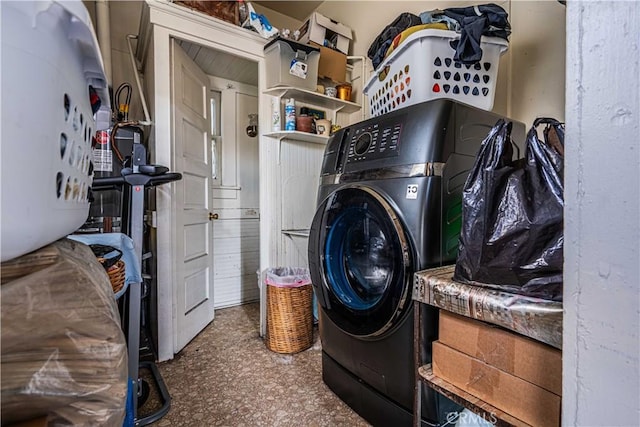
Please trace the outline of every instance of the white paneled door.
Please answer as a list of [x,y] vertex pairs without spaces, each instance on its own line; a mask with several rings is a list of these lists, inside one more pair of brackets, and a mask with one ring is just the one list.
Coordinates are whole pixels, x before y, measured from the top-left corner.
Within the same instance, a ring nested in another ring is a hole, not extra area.
[[213,285],[213,245],[211,177],[212,170],[211,157],[211,142],[208,134],[209,124],[209,107],[208,103],[209,79],[204,73],[186,54],[173,39],[171,44],[172,60],[172,91],[174,156],[177,170],[183,174],[183,179],[177,187],[176,198],[176,254],[175,313],[176,317],[175,344],[175,353],[179,351],[205,327],[214,319]]

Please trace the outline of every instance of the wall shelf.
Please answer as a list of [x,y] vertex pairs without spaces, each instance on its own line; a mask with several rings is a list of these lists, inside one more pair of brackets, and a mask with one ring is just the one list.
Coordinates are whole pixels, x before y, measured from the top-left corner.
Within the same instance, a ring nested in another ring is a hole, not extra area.
[[[323,159],[323,153],[330,137],[300,131],[286,130],[273,131],[267,120],[260,120],[263,125],[260,137],[261,194],[267,194],[270,189],[279,200],[267,201],[272,210],[263,209],[264,215],[261,222],[269,225],[270,241],[276,242],[275,256],[269,265],[308,265],[307,252],[307,244],[310,232],[308,228],[312,221],[315,211],[319,174]],[[284,113],[285,101],[290,98],[295,101],[296,114],[303,105],[324,111],[333,124],[344,124],[351,120],[351,115],[358,115],[359,111],[364,111],[358,103],[343,100],[310,90],[287,86],[261,90],[262,110],[271,110],[279,108],[281,129],[285,129],[286,117]],[[263,183],[269,188],[263,191]]]
[[273,132],[265,133],[264,136],[280,139],[288,139],[300,141],[305,142],[321,144],[326,144],[330,137],[321,135],[298,131],[279,131],[277,132]]
[[496,426],[531,427],[530,425],[499,409],[438,377],[433,374],[432,364],[421,365],[418,370],[419,380],[424,381],[426,385],[460,405],[470,410],[485,420],[494,420],[490,422]]
[[359,104],[349,101],[342,100],[338,98],[326,96],[317,92],[291,87],[275,87],[263,91],[263,94],[269,95],[281,98],[293,98],[298,102],[313,104],[317,106],[338,112],[351,113],[359,111],[361,107]]

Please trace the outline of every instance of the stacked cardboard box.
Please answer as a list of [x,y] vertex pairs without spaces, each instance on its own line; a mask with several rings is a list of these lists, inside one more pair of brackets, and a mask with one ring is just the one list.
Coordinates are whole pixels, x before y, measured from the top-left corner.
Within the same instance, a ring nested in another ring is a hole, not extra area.
[[350,42],[352,38],[352,30],[348,27],[317,12],[314,12],[308,17],[300,28],[300,42],[310,44],[320,48],[320,57],[318,69],[318,75],[340,83],[345,81],[346,75],[347,56]]
[[560,422],[562,383],[562,358],[561,351],[542,343],[492,325],[445,311],[440,309],[438,341],[433,344],[433,374],[528,424],[539,426],[558,426]]

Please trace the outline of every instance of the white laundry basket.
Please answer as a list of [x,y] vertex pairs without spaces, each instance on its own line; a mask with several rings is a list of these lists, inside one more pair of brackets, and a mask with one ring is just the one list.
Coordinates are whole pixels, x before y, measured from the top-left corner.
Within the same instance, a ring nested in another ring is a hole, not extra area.
[[94,86],[104,107],[109,105],[106,79],[98,45],[88,12],[81,1],[59,1],[1,2],[2,107],[1,170],[1,261],[11,259],[50,243],[74,231],[81,226],[87,217],[89,206],[88,196],[93,176],[91,161],[91,142],[96,130],[90,101],[89,86]]
[[461,35],[454,31],[433,29],[423,29],[412,34],[393,51],[377,68],[376,72],[367,83],[364,90],[369,102],[370,116],[377,116],[407,106],[437,98],[450,98],[486,110],[492,110],[500,55],[508,49],[507,40],[495,37],[482,37],[481,44],[483,55],[480,62],[474,65],[466,65],[453,61],[455,50],[450,43],[459,39]]

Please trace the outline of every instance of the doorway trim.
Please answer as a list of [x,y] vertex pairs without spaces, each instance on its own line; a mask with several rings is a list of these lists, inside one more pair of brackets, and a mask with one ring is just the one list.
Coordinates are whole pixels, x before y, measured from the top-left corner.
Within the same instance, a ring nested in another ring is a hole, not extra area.
[[[187,40],[203,46],[233,54],[257,63],[259,76],[258,87],[259,92],[266,82],[263,49],[266,40],[254,33],[233,25],[164,1],[147,1],[143,7],[137,56],[142,63],[149,59],[145,70],[145,81],[152,106],[154,124],[150,144],[153,148],[153,163],[166,165],[175,170],[175,161],[172,148],[174,133],[171,124],[171,72],[170,39],[175,38]],[[156,188],[157,249],[158,331],[158,361],[173,359],[177,345],[176,308],[176,260],[178,255],[175,250],[175,244],[178,238],[175,225],[177,208],[176,183]],[[269,112],[259,93],[258,100],[259,107],[260,127],[267,128]],[[263,261],[262,248],[262,223],[261,226],[261,266]],[[262,192],[260,197],[261,211],[263,198]],[[264,145],[260,135],[260,147]]]

